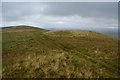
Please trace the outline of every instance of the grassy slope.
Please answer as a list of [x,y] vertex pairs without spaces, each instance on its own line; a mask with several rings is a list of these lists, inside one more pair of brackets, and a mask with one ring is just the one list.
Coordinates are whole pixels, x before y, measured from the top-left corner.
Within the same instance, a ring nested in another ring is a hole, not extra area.
[[15,78],[56,78],[54,77],[61,78],[59,77],[66,78],[74,77],[81,78],[119,78],[118,74],[120,74],[120,71],[118,71],[118,58],[117,53],[118,43],[118,39],[114,37],[107,35],[91,31],[71,30],[63,30],[51,31],[30,27],[25,26],[27,27],[18,26],[20,27],[16,27],[4,28],[2,33],[3,37],[2,39],[3,49],[2,48],[3,54],[3,77],[6,78],[14,77]]

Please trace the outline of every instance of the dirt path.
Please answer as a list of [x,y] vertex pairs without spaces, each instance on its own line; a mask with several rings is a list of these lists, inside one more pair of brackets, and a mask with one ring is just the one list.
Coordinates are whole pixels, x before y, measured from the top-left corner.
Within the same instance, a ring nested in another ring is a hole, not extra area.
[[94,58],[87,55],[84,55],[85,57],[89,59],[98,63],[108,68],[113,70],[118,71],[120,72],[120,70],[119,70],[115,67],[114,67],[111,65],[99,60]]
[[[88,60],[93,63],[98,63],[102,66],[100,67],[105,67],[107,69],[105,70],[111,71],[117,73],[117,72],[120,73],[120,70],[117,70],[119,69],[114,67],[110,64],[108,64],[104,62],[92,57],[85,54],[78,54],[80,55],[86,59],[87,60]],[[77,56],[79,59],[80,57]],[[75,56],[77,55],[73,55]]]

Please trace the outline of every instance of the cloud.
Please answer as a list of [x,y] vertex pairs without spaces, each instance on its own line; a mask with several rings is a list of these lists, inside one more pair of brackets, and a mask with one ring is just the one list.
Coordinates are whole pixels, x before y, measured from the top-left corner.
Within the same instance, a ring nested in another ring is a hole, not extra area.
[[86,2],[88,3],[84,2],[79,3],[77,2],[69,2],[67,3],[51,3],[51,7],[48,7],[48,12],[47,10],[46,14],[56,16],[62,16],[75,15],[79,15],[85,17],[95,17],[110,18],[117,18],[117,12],[118,14],[117,10],[118,8],[117,3],[116,3],[112,2],[114,3],[108,2],[109,3],[101,2]]
[[2,9],[3,8],[2,10],[3,14],[3,20],[8,21],[12,21],[21,19],[25,17],[26,16],[30,16],[36,14],[38,14],[44,12],[43,10],[45,9],[46,5],[43,4],[45,3],[36,3],[32,2],[34,3],[24,2],[16,2],[18,3],[14,2],[16,3],[12,2],[14,3],[10,2],[6,2],[8,3],[3,3],[2,7],[3,5]]
[[8,25],[22,25],[22,24],[26,25],[30,25],[51,29],[49,28],[60,29],[86,29],[103,28],[112,27],[110,28],[117,27],[118,8],[118,6],[117,2],[80,2],[59,2],[38,2],[39,3],[33,2],[4,2],[2,6],[3,20],[3,26]]

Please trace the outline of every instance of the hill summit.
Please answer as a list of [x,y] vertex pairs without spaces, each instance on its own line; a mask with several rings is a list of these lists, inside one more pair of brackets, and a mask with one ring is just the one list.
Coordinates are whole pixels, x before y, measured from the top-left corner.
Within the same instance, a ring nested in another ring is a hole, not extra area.
[[80,30],[47,30],[29,26],[14,26],[10,27],[6,27],[2,28],[2,39],[2,52],[3,66],[2,68],[3,70],[2,74],[3,78],[118,78],[120,73],[120,70],[118,70],[119,65],[118,64],[118,53],[117,55],[118,49],[118,39],[114,37],[104,34],[92,31]]

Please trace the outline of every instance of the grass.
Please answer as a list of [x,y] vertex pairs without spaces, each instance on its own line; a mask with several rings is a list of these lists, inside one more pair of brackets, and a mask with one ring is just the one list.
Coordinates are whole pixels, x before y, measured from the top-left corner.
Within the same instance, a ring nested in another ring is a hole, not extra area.
[[118,60],[118,39],[114,37],[100,33],[95,32],[91,31],[73,30],[60,30],[50,31],[42,29],[35,28],[27,26],[21,26],[17,27],[11,27],[3,28],[2,35],[2,48],[3,68],[2,77],[5,78],[119,78],[120,72],[118,69],[119,65]]

